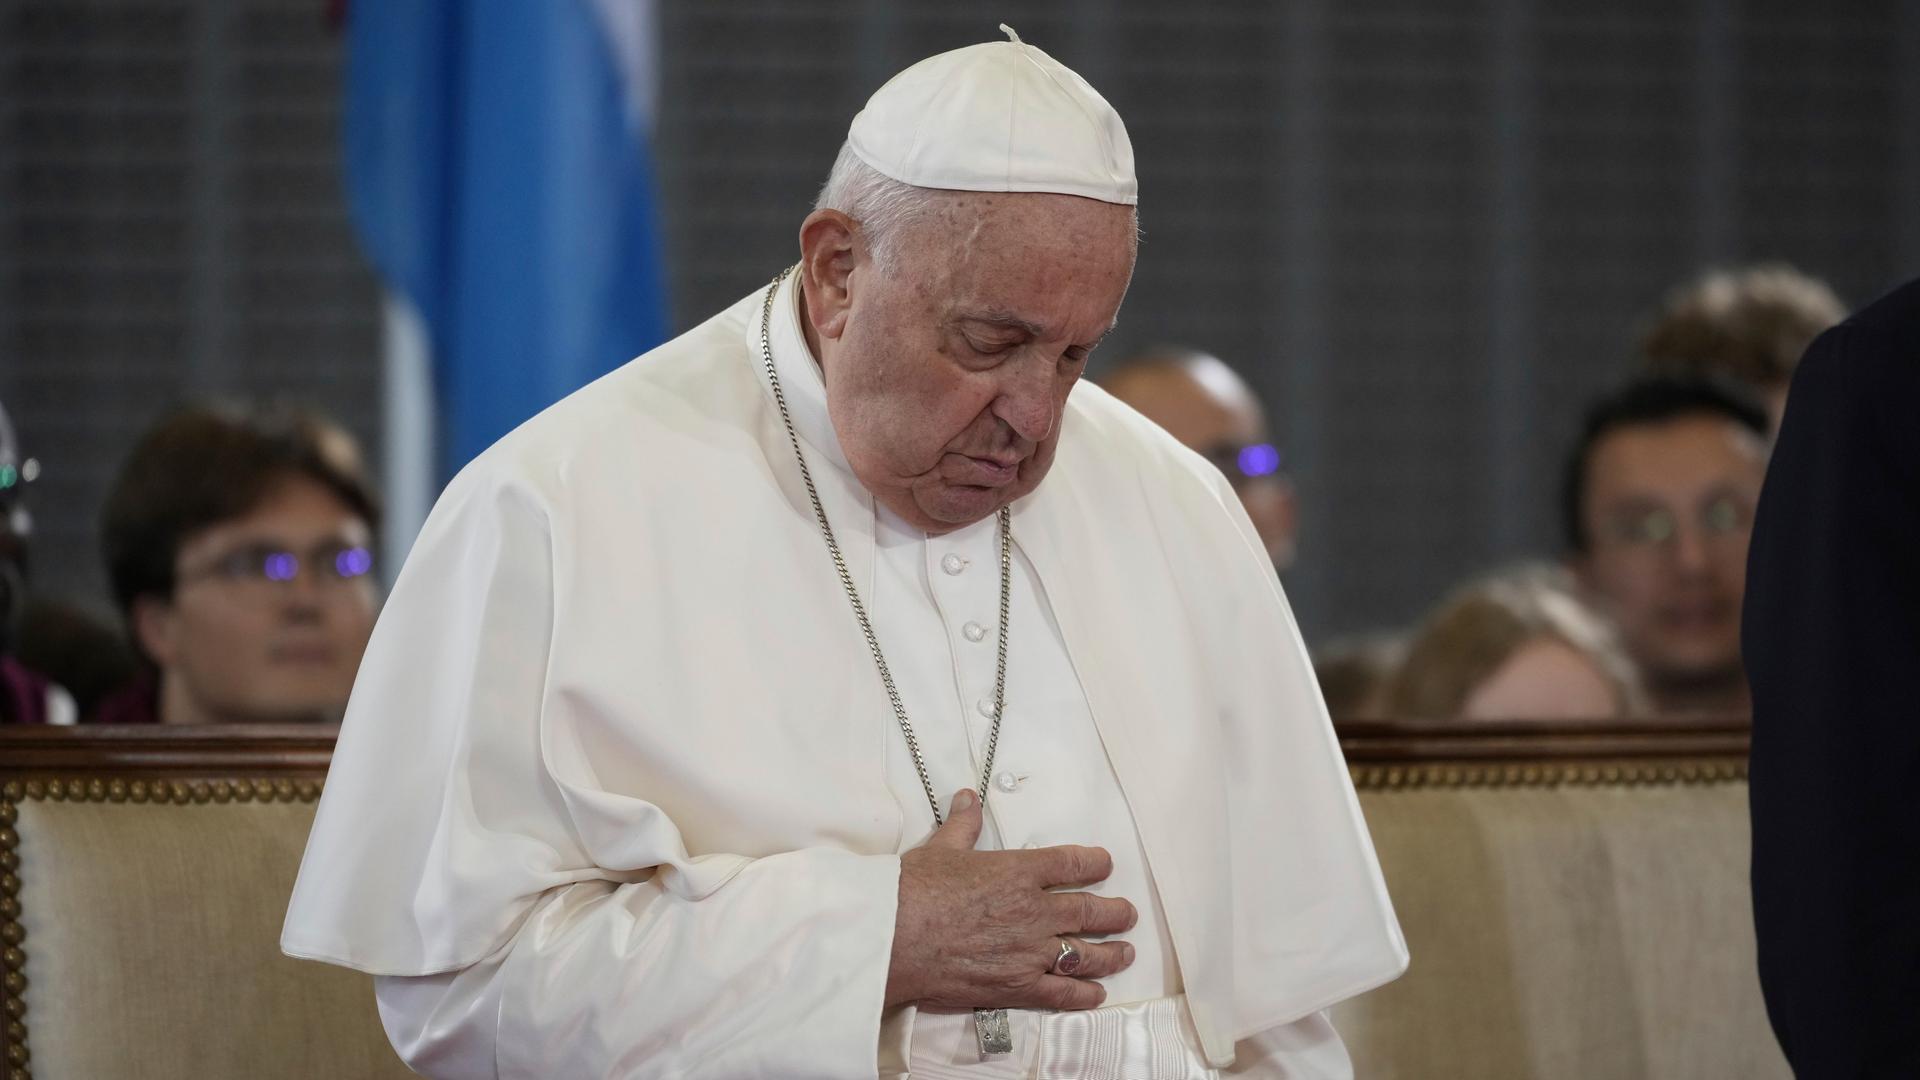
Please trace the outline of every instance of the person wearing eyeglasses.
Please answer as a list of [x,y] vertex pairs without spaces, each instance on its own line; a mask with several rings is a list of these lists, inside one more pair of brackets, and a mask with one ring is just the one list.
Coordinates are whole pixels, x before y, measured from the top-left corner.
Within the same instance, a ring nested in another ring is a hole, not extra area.
[[1180,442],[1208,459],[1232,484],[1277,569],[1284,572],[1295,560],[1298,507],[1295,487],[1285,468],[1284,456],[1271,440],[1262,403],[1243,378],[1221,359],[1203,351],[1183,346],[1156,346],[1119,362],[1099,383],[1104,389],[1157,424]]
[[117,478],[103,514],[103,547],[114,593],[148,673],[134,687],[104,703],[94,719],[100,722],[333,722],[342,716],[378,608],[372,544],[380,512],[350,435],[312,413],[197,405],[170,414],[140,439]]
[[1631,383],[1596,402],[1587,414],[1564,476],[1561,512],[1569,554],[1567,561],[1588,600],[1614,621],[1660,712],[1745,712],[1751,707],[1740,649],[1740,622],[1750,528],[1770,449],[1766,407],[1733,383],[1652,376]]

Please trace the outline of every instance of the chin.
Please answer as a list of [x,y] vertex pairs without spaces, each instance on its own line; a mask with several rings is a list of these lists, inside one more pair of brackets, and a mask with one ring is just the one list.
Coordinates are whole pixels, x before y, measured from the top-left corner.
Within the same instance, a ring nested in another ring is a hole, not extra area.
[[946,488],[930,496],[915,500],[921,512],[931,520],[953,528],[965,527],[991,516],[1016,496],[1012,489],[958,488]]

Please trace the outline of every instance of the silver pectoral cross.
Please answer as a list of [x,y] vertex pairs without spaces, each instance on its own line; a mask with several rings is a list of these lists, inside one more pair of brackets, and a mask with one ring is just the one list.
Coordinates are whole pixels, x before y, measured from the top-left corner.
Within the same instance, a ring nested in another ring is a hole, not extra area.
[[974,1009],[974,1022],[982,1059],[1012,1054],[1013,1044],[1009,1015],[1007,1009]]

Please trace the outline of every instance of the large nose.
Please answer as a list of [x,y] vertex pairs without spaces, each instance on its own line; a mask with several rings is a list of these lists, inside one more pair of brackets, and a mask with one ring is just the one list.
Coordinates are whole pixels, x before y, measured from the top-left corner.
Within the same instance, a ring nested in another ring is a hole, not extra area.
[[1027,355],[1008,365],[1001,391],[992,408],[995,415],[1010,426],[1021,438],[1034,443],[1042,441],[1050,434],[1054,419],[1054,405],[1055,383],[1053,365],[1047,357],[1036,353]]

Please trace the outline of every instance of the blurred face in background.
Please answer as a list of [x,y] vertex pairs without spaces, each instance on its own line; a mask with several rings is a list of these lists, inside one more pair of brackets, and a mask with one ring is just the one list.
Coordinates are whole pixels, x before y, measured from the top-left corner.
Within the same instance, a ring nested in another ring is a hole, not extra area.
[[1750,528],[1765,469],[1767,449],[1763,439],[1731,420],[1706,414],[1620,428],[1599,439],[1589,455],[1583,518],[1589,550],[1572,565],[1593,603],[1613,619],[1656,696],[1741,678],[1739,629]]
[[1123,365],[1101,382],[1110,393],[1147,417],[1184,445],[1210,459],[1233,485],[1277,569],[1285,570],[1293,563],[1296,549],[1297,507],[1294,484],[1280,468],[1279,454],[1271,446],[1261,405],[1244,382],[1226,363],[1208,354],[1194,352],[1170,360]]
[[272,488],[265,499],[247,514],[189,535],[181,545],[175,564],[176,586],[171,600],[148,597],[135,602],[134,624],[143,647],[161,669],[160,716],[167,723],[337,721],[344,709],[374,622],[377,604],[368,524],[324,486],[306,477],[291,476]]

